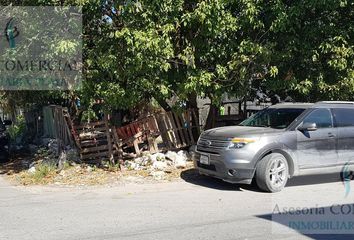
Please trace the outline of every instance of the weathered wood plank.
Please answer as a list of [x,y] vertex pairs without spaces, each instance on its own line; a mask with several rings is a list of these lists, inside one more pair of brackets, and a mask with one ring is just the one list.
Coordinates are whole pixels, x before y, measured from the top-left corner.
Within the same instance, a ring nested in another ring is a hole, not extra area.
[[181,141],[178,133],[178,129],[176,125],[173,117],[173,113],[171,112],[167,112],[167,120],[170,126],[169,125],[169,130],[172,130],[174,134],[173,135],[174,139],[172,139],[172,142],[175,147],[178,148],[181,146]]
[[96,146],[92,147],[88,147],[81,150],[80,153],[84,154],[85,153],[90,153],[96,151],[108,150],[108,144],[106,145]]
[[105,122],[104,120],[106,129],[106,135],[108,143],[108,156],[107,156],[110,162],[113,164],[116,162],[114,162],[113,149],[112,145],[111,132],[110,134],[111,129],[109,127],[108,120],[109,122],[108,116],[109,115],[105,114]]
[[167,124],[165,120],[165,115],[162,115],[162,114],[156,117],[156,118],[160,134],[161,134],[161,137],[165,145],[168,149],[172,147],[171,144],[171,138],[170,133],[169,133],[167,128]]
[[180,131],[183,136],[184,141],[183,143],[183,147],[188,146],[190,141],[189,140],[188,133],[187,129],[185,125],[185,121],[183,113],[176,113],[177,119],[179,122],[179,126],[180,124],[181,129]]
[[90,159],[94,158],[103,157],[107,158],[108,152],[109,151],[103,151],[105,152],[101,152],[90,154],[80,154],[82,160]]
[[191,113],[190,111],[186,111],[185,113],[185,117],[188,124],[188,130],[190,141],[190,142],[192,145],[195,144],[195,143],[192,131],[192,124]]
[[180,116],[176,113],[172,113],[173,121],[176,123],[174,124],[178,127],[176,129],[179,137],[180,139],[180,143],[179,147],[184,147],[186,143],[186,140],[184,135],[184,131],[183,131],[184,129],[182,128]]
[[81,130],[79,129],[90,128],[100,126],[105,126],[105,122],[103,121],[100,121],[96,122],[86,123],[82,125],[75,126],[76,129]]

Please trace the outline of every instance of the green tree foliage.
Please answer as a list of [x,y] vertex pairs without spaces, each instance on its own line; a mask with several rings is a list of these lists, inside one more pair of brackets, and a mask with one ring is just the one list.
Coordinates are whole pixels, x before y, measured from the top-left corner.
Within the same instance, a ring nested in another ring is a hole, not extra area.
[[[83,5],[84,72],[85,79],[82,93],[83,103],[88,107],[97,99],[103,100],[107,109],[129,109],[139,102],[154,98],[165,108],[169,107],[165,101],[173,95],[184,101],[197,96],[209,96],[216,106],[225,92],[238,97],[249,96],[251,87],[260,87],[278,93],[291,94],[297,100],[315,101],[320,99],[353,100],[354,85],[353,36],[354,3],[350,1],[320,0],[316,1],[304,0],[297,1],[277,0],[130,0],[121,1],[82,0],[60,1],[29,0],[21,2],[25,5]],[[0,1],[4,4],[16,1]]]
[[274,43],[273,56],[272,60],[274,65],[277,66],[279,73],[276,77],[272,78],[267,81],[268,88],[272,88],[279,91],[288,89],[297,95],[297,99],[310,101],[323,100],[354,100],[354,38],[354,1],[348,1],[324,0],[318,1],[272,1],[267,11],[272,12],[274,16],[274,20],[271,24],[268,40]]
[[227,1],[221,0],[199,1],[159,1],[144,0],[140,1],[118,1],[114,4],[106,6],[106,12],[109,17],[109,21],[101,21],[92,28],[86,28],[90,41],[86,41],[87,59],[87,79],[85,91],[90,97],[101,98],[110,106],[125,108],[133,105],[143,99],[153,96],[163,105],[164,100],[174,95],[183,100],[192,95],[208,96],[217,102],[223,93],[227,92],[240,96],[246,94],[250,86],[250,79],[257,77],[264,77],[268,72],[268,65],[270,54],[270,46],[268,42],[262,43],[262,36],[268,31],[262,22],[260,6],[251,1]]

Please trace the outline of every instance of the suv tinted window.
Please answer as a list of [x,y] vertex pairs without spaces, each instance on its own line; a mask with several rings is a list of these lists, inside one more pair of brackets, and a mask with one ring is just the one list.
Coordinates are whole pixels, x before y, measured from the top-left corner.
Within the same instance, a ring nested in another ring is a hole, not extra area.
[[349,109],[339,108],[337,109],[333,109],[333,111],[336,121],[337,126],[340,127],[345,127],[354,126],[354,109]]
[[249,118],[240,123],[241,126],[265,127],[277,128],[278,129],[283,129],[289,126],[304,110],[305,109],[289,108],[267,108],[253,115]]
[[303,122],[306,123],[316,123],[318,129],[319,128],[332,128],[333,126],[332,116],[330,111],[329,109],[325,109],[319,108],[320,109],[316,109],[313,111],[306,117],[305,118]]

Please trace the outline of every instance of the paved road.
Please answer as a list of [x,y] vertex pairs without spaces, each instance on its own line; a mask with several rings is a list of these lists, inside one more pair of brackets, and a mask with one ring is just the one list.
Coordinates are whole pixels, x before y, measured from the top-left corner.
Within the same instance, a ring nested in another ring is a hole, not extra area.
[[[276,205],[292,207],[314,207],[318,209],[336,203],[353,203],[354,193],[345,198],[343,184],[339,182],[327,182],[329,176],[321,176],[317,178],[303,178],[293,180],[287,188],[280,193],[274,194],[263,193],[252,187],[233,185],[205,177],[188,179],[177,182],[145,185],[125,185],[107,188],[93,188],[87,189],[44,187],[11,187],[0,175],[0,239],[112,239],[254,239],[340,239],[339,236],[317,235],[304,235],[272,220],[270,215]],[[353,239],[353,236],[345,236],[341,239]]]

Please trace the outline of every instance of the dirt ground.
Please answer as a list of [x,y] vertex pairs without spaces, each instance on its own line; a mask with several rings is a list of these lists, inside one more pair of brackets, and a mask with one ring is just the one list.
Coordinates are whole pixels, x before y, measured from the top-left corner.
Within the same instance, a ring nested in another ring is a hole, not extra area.
[[23,155],[25,156],[17,156],[7,163],[0,164],[0,175],[4,175],[13,185],[51,185],[74,186],[114,185],[128,183],[146,183],[163,182],[180,181],[182,172],[188,172],[191,174],[196,174],[192,171],[185,171],[193,169],[193,162],[188,162],[186,168],[182,169],[170,168],[164,171],[158,171],[149,169],[145,170],[128,170],[123,168],[122,170],[116,167],[107,168],[94,165],[84,164],[76,164],[72,163],[65,166],[63,170],[59,171],[54,168],[40,168],[33,172],[30,171],[28,166],[30,161],[29,156]]

